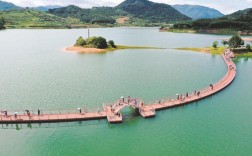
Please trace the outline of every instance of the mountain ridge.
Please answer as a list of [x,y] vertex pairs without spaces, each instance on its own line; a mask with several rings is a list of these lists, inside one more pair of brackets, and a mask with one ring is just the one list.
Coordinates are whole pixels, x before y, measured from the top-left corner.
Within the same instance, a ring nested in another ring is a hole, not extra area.
[[186,16],[186,15],[181,14],[181,13],[169,5],[168,4],[160,3],[155,3],[148,0],[126,0],[124,1],[115,7],[116,8],[123,10],[136,17],[141,18],[143,17],[151,21],[156,22],[162,21],[167,22],[172,21],[187,20],[191,20],[191,18]]
[[183,14],[188,16],[189,17],[190,17],[195,20],[195,19],[208,18],[216,18],[224,16],[224,14],[223,14],[219,11],[213,8],[205,7],[207,6],[195,5],[190,5],[186,4],[182,5],[176,4],[177,5],[172,5],[172,7],[173,7],[177,10]]
[[12,10],[13,9],[22,9],[22,7],[20,7],[12,3],[3,1],[0,0],[0,11]]

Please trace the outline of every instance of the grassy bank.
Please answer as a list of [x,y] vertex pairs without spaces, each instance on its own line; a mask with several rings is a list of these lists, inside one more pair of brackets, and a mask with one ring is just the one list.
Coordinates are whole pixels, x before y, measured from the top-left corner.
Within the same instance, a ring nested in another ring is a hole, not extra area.
[[159,31],[164,32],[168,32],[181,33],[197,33],[197,31],[192,29],[164,29]]
[[248,49],[244,48],[236,48],[238,49],[234,49],[233,51],[237,57],[252,57],[252,51],[251,50],[249,51]]
[[185,50],[197,52],[201,52],[215,54],[220,54],[224,52],[225,51],[225,47],[221,47],[215,48],[211,47],[203,48],[191,48],[186,47],[182,48],[175,48],[178,50]]
[[[224,46],[216,48],[211,47],[203,48],[186,48],[188,47],[180,48],[176,48],[174,49],[180,50],[184,50],[198,52],[202,52],[207,53],[220,55],[221,54],[224,52],[225,52],[226,47],[222,47]],[[235,56],[240,57],[248,57],[252,58],[252,51],[243,50],[241,51],[237,50],[235,51],[234,52]]]
[[[206,34],[210,34],[225,35],[233,35],[238,33],[238,31],[237,30],[223,29],[217,29],[207,30],[203,30],[187,29],[164,29],[159,31],[166,32],[182,33],[193,33]],[[243,32],[239,31],[240,34],[243,35],[252,35],[252,32]]]
[[115,48],[107,48],[107,50],[113,50],[111,51],[116,50],[131,49],[165,49],[163,48],[155,47],[141,46],[129,46],[121,45],[117,45],[117,47]]
[[245,52],[247,53],[243,52],[245,53],[236,53],[234,54],[238,57],[247,57],[252,58],[252,52]]

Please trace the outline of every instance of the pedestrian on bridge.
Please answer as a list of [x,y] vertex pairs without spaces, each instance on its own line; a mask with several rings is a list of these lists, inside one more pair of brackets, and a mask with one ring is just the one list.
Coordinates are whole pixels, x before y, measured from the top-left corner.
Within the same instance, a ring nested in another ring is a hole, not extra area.
[[213,86],[214,85],[210,84],[210,87],[213,91]]
[[197,96],[200,96],[200,91],[198,91],[197,94]]

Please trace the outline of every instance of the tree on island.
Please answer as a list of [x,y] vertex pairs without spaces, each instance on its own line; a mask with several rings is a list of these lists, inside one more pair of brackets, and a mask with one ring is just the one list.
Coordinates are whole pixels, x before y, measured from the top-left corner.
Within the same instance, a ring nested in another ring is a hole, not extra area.
[[116,48],[116,46],[113,40],[109,40],[111,41],[108,41],[108,45],[112,47],[112,48]]
[[6,23],[5,19],[1,16],[0,17],[0,29],[5,29],[5,25]]
[[219,47],[218,46],[218,41],[214,41],[212,46],[215,48]]
[[75,46],[85,46],[86,44],[85,38],[84,40],[83,37],[80,36],[76,41]]
[[242,40],[240,36],[236,35],[234,36],[230,39],[229,39],[228,43],[231,48],[237,48],[242,46],[243,44],[244,46],[244,41]]
[[117,48],[117,47],[114,42],[115,41],[111,40],[107,42],[107,40],[106,39],[102,37],[98,37],[94,36],[95,37],[87,38],[86,40],[82,37],[80,36],[76,41],[75,46],[79,46],[89,48],[96,48],[100,49],[113,48]]
[[108,47],[108,45],[106,39],[102,37],[90,37],[92,38],[88,38],[86,41],[88,46],[89,45],[90,45],[96,48],[103,49],[109,48]]

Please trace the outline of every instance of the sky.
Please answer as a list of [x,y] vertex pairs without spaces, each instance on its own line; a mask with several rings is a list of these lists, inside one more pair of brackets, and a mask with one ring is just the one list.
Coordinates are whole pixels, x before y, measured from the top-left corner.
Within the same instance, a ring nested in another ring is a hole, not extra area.
[[[177,4],[184,4],[201,5],[209,7],[216,9],[225,14],[227,14],[232,13],[236,11],[241,10],[248,8],[252,8],[252,0],[149,0],[151,1],[161,3],[165,3],[170,5]],[[76,5],[83,8],[90,8],[94,6],[115,6],[125,0],[2,0],[5,1],[11,2],[19,6],[26,7],[42,6],[49,5],[55,5],[66,6],[72,4],[72,5]]]

